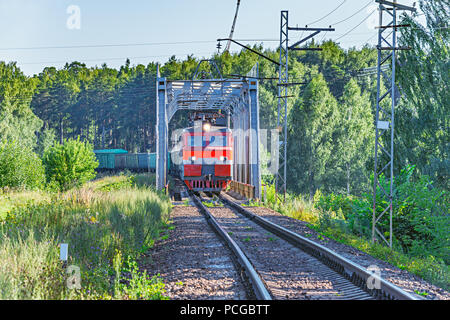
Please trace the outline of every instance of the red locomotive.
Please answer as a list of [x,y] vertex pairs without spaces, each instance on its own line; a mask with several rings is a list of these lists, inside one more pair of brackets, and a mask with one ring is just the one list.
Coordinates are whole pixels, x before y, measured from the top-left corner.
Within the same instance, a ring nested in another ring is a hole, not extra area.
[[218,117],[223,118],[224,116],[219,114],[212,116],[195,114],[194,119],[194,125],[183,130],[181,137],[181,148],[176,152],[179,157],[175,162],[172,154],[172,163],[176,163],[177,173],[191,191],[219,192],[226,188],[232,177],[233,151],[233,142],[232,131],[225,125],[221,126]]

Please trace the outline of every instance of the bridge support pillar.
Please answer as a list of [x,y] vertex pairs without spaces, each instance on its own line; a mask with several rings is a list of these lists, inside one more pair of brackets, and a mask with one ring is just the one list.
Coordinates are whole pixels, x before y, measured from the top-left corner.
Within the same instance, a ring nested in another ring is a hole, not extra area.
[[250,122],[250,141],[249,145],[250,161],[250,175],[251,179],[250,183],[254,186],[254,197],[260,199],[261,199],[261,183],[260,160],[260,134],[259,111],[258,86],[258,81],[255,79],[250,79],[249,90]]
[[157,119],[156,138],[157,142],[156,157],[156,188],[159,190],[165,188],[167,182],[168,140],[168,125],[166,109],[167,98],[166,89],[166,78],[161,78],[159,72],[159,67],[158,71],[156,87],[156,99]]

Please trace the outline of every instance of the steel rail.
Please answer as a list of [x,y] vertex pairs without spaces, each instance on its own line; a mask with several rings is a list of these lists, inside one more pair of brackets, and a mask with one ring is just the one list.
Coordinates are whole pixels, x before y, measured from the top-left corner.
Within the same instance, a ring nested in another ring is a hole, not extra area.
[[[329,249],[285,228],[271,222],[253,213],[234,202],[220,195],[219,198],[222,202],[231,207],[264,228],[315,257],[323,262],[332,269],[336,271],[367,292],[377,299],[404,300],[423,300],[423,298],[411,294],[403,290],[357,264]],[[367,285],[368,281],[372,280],[380,284],[379,289],[369,289]]]
[[234,254],[240,266],[245,272],[249,280],[255,294],[257,300],[272,300],[271,296],[264,284],[262,280],[248,259],[243,252],[235,242],[225,231],[219,224],[217,221],[196,195],[190,192],[190,196],[196,206],[205,217],[207,221],[214,229],[223,239]]

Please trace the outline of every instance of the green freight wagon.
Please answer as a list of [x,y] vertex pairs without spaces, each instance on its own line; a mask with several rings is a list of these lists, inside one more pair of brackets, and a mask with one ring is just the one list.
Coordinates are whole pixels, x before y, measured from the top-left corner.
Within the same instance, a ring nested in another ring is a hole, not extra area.
[[128,154],[124,155],[126,160],[125,161],[125,168],[129,169],[130,170],[137,170],[139,169],[138,162],[138,155],[136,154]]
[[[101,170],[109,169],[122,170],[127,169],[133,171],[148,171],[155,172],[156,168],[156,153],[129,153],[125,150],[121,149],[106,149],[102,150],[93,150],[99,163],[98,169]],[[171,170],[171,161],[170,154],[168,154],[167,170]]]
[[150,153],[139,153],[138,155],[137,153],[138,159],[138,166],[140,170],[147,171],[153,171],[151,165],[151,160],[152,154]]
[[115,167],[116,169],[120,169],[137,170],[138,168],[138,159],[137,154],[118,154],[116,155],[115,156]]
[[94,152],[99,163],[98,169],[115,169],[115,155],[120,154],[124,154],[128,153],[128,151],[121,149],[105,149],[101,150],[94,150]]
[[[142,153],[138,155],[139,169],[148,170],[154,172],[156,171],[156,153]],[[168,154],[168,157],[167,170],[171,170],[171,161],[170,154]]]

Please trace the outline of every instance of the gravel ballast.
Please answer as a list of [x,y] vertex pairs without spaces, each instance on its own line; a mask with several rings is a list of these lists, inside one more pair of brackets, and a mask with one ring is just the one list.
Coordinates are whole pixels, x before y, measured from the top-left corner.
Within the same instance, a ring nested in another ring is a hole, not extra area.
[[141,268],[146,269],[148,274],[153,275],[160,274],[166,286],[166,294],[170,299],[179,300],[219,300],[223,299],[236,300],[248,299],[246,286],[236,269],[231,253],[214,232],[200,212],[194,206],[175,206],[172,211],[170,219],[174,221],[166,239],[158,240],[141,261]]

